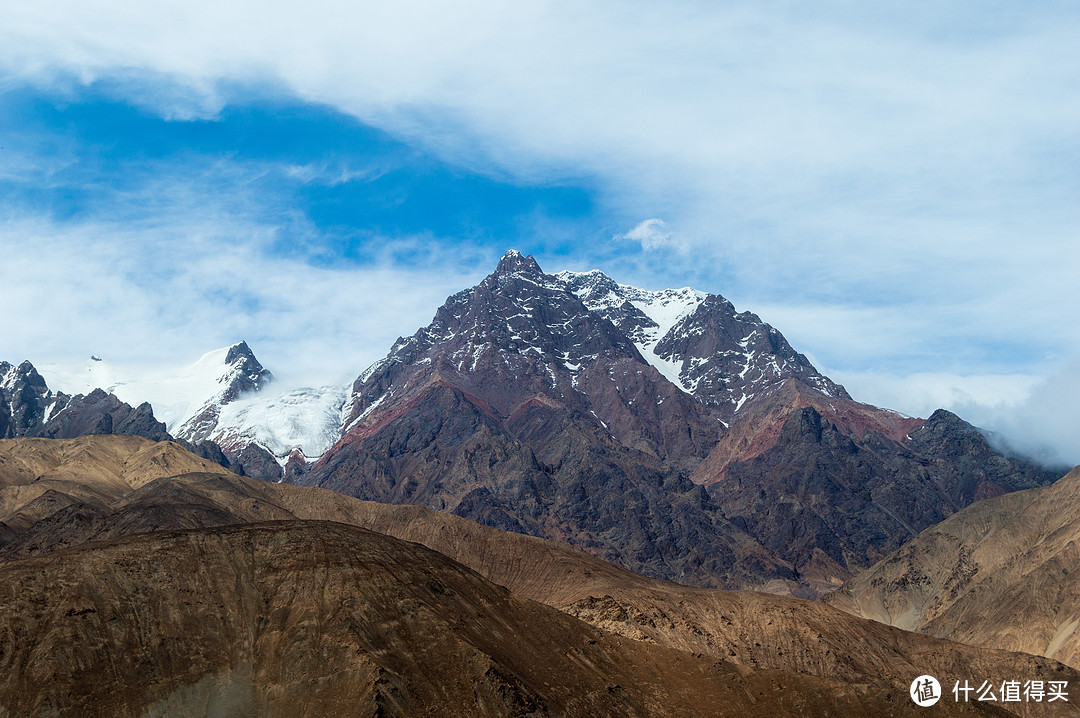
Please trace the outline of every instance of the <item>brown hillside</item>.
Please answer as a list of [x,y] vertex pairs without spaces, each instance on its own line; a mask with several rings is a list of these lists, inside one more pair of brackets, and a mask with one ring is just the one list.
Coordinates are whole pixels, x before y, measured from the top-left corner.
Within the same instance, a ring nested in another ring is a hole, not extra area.
[[[469,567],[518,596],[543,602],[579,617],[611,633],[756,669],[781,670],[869,686],[904,699],[912,677],[928,671],[950,686],[953,680],[989,676],[1075,680],[1078,674],[1052,661],[1018,654],[972,648],[906,632],[850,616],[822,604],[762,594],[695,589],[641,577],[559,543],[501,531],[429,509],[359,501],[324,490],[261,482],[223,473],[198,473],[153,480],[106,505],[72,502],[17,534],[0,552],[0,558],[58,555],[55,551],[100,540],[179,527],[207,527],[273,519],[323,519],[356,525],[425,545]],[[147,442],[127,446],[135,455],[153,445]],[[96,437],[93,441],[108,443],[116,437]],[[1033,716],[1046,708],[1031,704]]]
[[1080,570],[1080,467],[1051,486],[1010,494],[978,502],[920,534],[917,538],[849,582],[831,600],[833,604],[852,613],[913,630],[971,643],[1049,656],[1078,667],[1080,661]]
[[328,522],[277,522],[226,528],[145,535],[0,565],[0,714],[11,715],[415,716],[419,715],[722,716],[918,715],[916,707],[876,689],[790,673],[757,671],[611,635],[546,606],[520,598],[434,551],[366,530]]

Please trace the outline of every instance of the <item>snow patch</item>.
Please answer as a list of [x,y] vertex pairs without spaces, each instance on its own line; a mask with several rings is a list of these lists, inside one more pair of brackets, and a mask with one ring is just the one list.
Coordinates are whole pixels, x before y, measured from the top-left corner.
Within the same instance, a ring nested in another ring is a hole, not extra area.
[[345,387],[326,386],[314,389],[303,388],[275,394],[263,391],[242,395],[239,399],[221,406],[217,429],[210,438],[216,441],[227,436],[247,438],[256,441],[282,461],[286,460],[292,451],[298,449],[307,457],[317,457],[326,452],[338,438],[341,410],[348,394]]
[[680,377],[685,365],[678,357],[663,357],[655,353],[655,346],[682,321],[693,313],[709,294],[688,287],[655,291],[616,283],[597,269],[586,272],[561,272],[553,276],[562,288],[575,287],[574,292],[589,310],[596,311],[618,307],[627,301],[655,323],[655,327],[644,327],[634,343],[643,358],[666,378],[686,393],[692,393],[693,388],[684,384]]
[[392,394],[388,391],[381,396],[364,410],[361,414],[342,430],[342,436],[350,431],[369,415]]

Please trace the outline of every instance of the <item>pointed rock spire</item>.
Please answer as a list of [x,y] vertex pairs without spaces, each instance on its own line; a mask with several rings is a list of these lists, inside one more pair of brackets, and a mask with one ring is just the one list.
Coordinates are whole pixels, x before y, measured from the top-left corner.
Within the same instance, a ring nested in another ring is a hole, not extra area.
[[511,249],[504,254],[499,263],[495,271],[495,275],[505,275],[518,273],[531,274],[543,274],[542,270],[532,255],[522,255],[519,251]]

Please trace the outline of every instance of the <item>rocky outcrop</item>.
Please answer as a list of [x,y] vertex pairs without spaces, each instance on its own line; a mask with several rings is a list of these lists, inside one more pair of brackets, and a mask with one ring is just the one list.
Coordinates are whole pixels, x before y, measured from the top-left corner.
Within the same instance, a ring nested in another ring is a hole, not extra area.
[[51,438],[69,438],[97,434],[128,434],[160,441],[170,439],[164,423],[155,420],[150,404],[144,403],[134,408],[101,389],[96,389],[87,395],[78,395],[69,398],[62,393],[57,395],[57,405],[62,407],[51,415],[47,421],[30,435]]
[[283,469],[274,456],[264,448],[256,443],[248,443],[226,455],[228,459],[228,468],[239,474],[267,481],[281,481],[283,474]]
[[48,389],[45,381],[29,361],[25,361],[17,367],[7,362],[0,362],[0,438],[12,438],[29,435],[35,431],[46,421],[48,413],[55,403],[56,399]]
[[813,407],[805,407],[788,416],[773,447],[750,460],[729,464],[723,478],[710,483],[709,491],[725,516],[758,540],[773,554],[791,563],[808,580],[836,584],[873,564],[929,526],[938,523],[978,498],[1049,484],[1057,477],[1052,472],[1018,459],[1010,459],[993,452],[977,429],[942,410],[912,429],[905,439],[898,442],[874,431],[856,437],[841,430]]

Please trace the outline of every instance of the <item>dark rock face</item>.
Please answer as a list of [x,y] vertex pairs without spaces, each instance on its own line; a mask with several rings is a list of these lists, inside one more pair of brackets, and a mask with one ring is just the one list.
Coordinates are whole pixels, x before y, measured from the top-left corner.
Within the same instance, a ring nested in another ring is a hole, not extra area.
[[0,438],[14,438],[28,436],[51,438],[70,438],[93,434],[126,434],[140,436],[154,440],[170,439],[164,424],[155,419],[150,405],[146,402],[134,408],[101,389],[96,389],[88,395],[69,396],[60,392],[54,393],[49,390],[44,380],[29,361],[16,367],[6,362],[0,362]]
[[1047,485],[1059,476],[1059,472],[1041,467],[1019,458],[1005,456],[992,448],[985,435],[978,429],[950,412],[938,409],[925,423],[909,432],[910,447],[915,451],[932,459],[929,469],[941,476],[939,483],[944,487],[949,497],[959,508],[976,501],[1013,491]]
[[424,394],[407,414],[358,444],[339,446],[304,481],[364,499],[426,505],[502,529],[569,541],[611,560],[658,575],[722,586],[757,581],[760,576],[791,577],[790,572],[717,513],[701,487],[661,471],[653,458],[630,451],[599,431],[595,424],[556,407],[530,406],[506,422],[484,413],[458,389],[442,385]]
[[29,435],[50,438],[68,438],[96,434],[130,434],[158,441],[171,439],[164,424],[155,419],[150,405],[146,402],[134,408],[101,389],[96,389],[87,395],[77,395],[68,399],[64,394],[58,394],[58,403],[63,403],[63,407],[53,415],[41,426]]
[[779,557],[794,564],[796,570],[811,563],[817,549],[851,572],[870,566],[926,528],[941,521],[973,501],[985,497],[1051,483],[1057,475],[1038,466],[995,454],[979,431],[949,412],[939,411],[909,433],[910,438],[898,443],[872,431],[861,438],[844,433],[809,406],[789,416],[774,447],[749,461],[730,464],[725,478],[710,485],[709,491],[725,515]]
[[38,428],[44,421],[48,408],[55,400],[49,391],[44,380],[29,361],[25,361],[17,367],[7,362],[0,362],[0,438],[14,438],[27,435]]
[[179,439],[178,443],[197,456],[211,461],[220,466],[227,468],[231,468],[231,463],[218,444],[212,441],[205,441],[195,444]]
[[268,481],[280,481],[283,475],[283,470],[272,453],[256,443],[248,443],[238,451],[228,456],[227,468],[241,475]]
[[311,467],[302,452],[298,450],[294,450],[290,453],[283,470],[283,480],[290,483],[299,484]]

